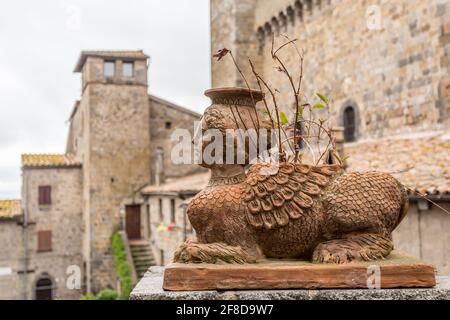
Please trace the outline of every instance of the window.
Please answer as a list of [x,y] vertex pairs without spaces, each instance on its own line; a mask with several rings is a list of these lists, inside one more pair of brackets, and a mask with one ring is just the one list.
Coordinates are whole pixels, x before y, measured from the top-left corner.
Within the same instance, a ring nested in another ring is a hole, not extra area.
[[125,77],[133,77],[134,75],[134,63],[132,62],[123,62],[122,65],[122,75]]
[[107,77],[114,77],[115,73],[115,62],[113,61],[104,61],[104,76]]
[[38,191],[38,201],[39,205],[51,205],[51,186],[39,186]]
[[176,222],[176,217],[175,202],[176,204],[175,199],[171,199],[170,204],[171,202],[171,223],[175,224]]
[[158,199],[159,205],[159,218],[160,222],[163,222],[164,218],[163,220],[164,217],[163,216],[163,210],[162,205],[163,207],[162,199],[160,198]]
[[356,140],[356,113],[354,107],[350,106],[347,106],[344,111],[343,116],[344,134],[344,138],[346,142],[352,142]]
[[167,129],[171,129],[172,125],[172,123],[170,122],[166,122],[165,125],[166,130]]
[[42,277],[36,282],[35,293],[35,299],[38,300],[52,300],[53,296],[53,284],[51,279],[47,277]]
[[37,247],[38,252],[47,252],[52,251],[52,232],[50,231],[38,231],[37,235],[38,239],[38,249]]

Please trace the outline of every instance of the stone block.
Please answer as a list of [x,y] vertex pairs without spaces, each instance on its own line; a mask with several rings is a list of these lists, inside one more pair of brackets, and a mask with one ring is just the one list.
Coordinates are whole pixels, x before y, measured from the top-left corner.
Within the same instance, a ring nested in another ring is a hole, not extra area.
[[379,274],[379,287],[384,288],[431,287],[435,286],[435,270],[433,266],[406,255],[397,253],[392,253],[387,259],[373,262],[354,262],[347,264],[315,264],[307,261],[287,260],[270,260],[262,261],[257,264],[246,264],[242,265],[228,264],[220,265],[202,264],[173,264],[166,266],[163,288],[170,291],[214,290],[251,289],[318,289],[341,288],[367,288],[373,286],[376,281],[375,275]]

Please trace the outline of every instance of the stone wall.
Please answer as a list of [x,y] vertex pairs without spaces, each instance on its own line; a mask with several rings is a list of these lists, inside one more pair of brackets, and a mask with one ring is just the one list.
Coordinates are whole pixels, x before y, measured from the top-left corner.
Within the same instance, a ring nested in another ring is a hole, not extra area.
[[[193,230],[184,209],[179,206],[186,202],[175,194],[173,195],[159,195],[150,196],[147,201],[150,209],[151,243],[151,245],[155,259],[158,265],[165,265],[171,262],[175,251],[185,240],[185,227],[186,229],[186,237],[193,237]],[[172,225],[171,216],[171,199],[175,199],[175,221],[173,230],[164,230],[164,228],[158,228],[159,225],[165,227]],[[159,204],[160,198],[162,205],[161,211],[162,213],[162,220],[160,217],[160,209]]]
[[[23,208],[29,222],[28,227],[21,232],[25,232],[25,246],[28,252],[29,264],[28,268],[31,272],[26,277],[28,299],[33,299],[37,280],[44,275],[52,279],[55,299],[77,299],[85,291],[83,279],[84,271],[82,250],[83,226],[81,203],[82,203],[82,174],[80,168],[55,169],[50,168],[46,169],[23,169]],[[77,266],[80,271],[82,287],[78,290],[73,290],[67,287],[66,283],[68,276],[67,271],[69,266]],[[39,231],[52,231],[51,242],[52,250],[48,252],[38,252],[38,235]],[[51,205],[38,205],[38,186],[51,186]]]
[[[447,214],[435,206],[431,206],[429,210],[420,211],[416,203],[411,203],[408,214],[393,235],[394,242],[397,249],[404,251],[425,261],[434,264],[437,268],[440,274],[450,276],[450,220]],[[446,209],[450,211],[450,204],[442,204]]]
[[[254,56],[252,53],[256,51],[257,44],[254,29],[255,20],[254,11],[260,0],[211,0],[211,52],[214,53],[223,48],[227,48],[231,50],[236,59],[245,73],[250,71],[247,61],[247,56]],[[212,58],[212,88],[222,87],[237,86],[245,87],[245,83],[237,70],[234,66],[232,60],[228,58],[223,60],[219,63],[215,62],[217,58]],[[255,57],[255,64],[259,64],[259,58]]]
[[[85,124],[85,116],[80,106],[80,102],[77,101],[70,119],[70,123],[68,136],[66,148],[66,153],[75,155],[80,162],[83,158],[83,151],[86,150],[86,136],[84,128]],[[86,104],[86,102],[83,103]]]
[[[134,75],[130,78],[124,78],[122,75],[122,65],[123,61],[130,61],[130,59],[110,58],[105,58],[93,56],[88,56],[84,65],[82,73],[82,87],[83,92],[89,84],[108,84],[112,83],[119,84],[129,84],[147,86],[147,59],[134,61]],[[111,79],[104,77],[104,69],[103,62],[104,60],[113,61],[115,62],[115,68],[114,77]]]
[[0,221],[0,268],[3,272],[0,276],[0,300],[9,300],[22,299],[23,297],[24,285],[24,276],[20,272],[23,268],[23,235],[21,226],[15,221]]
[[[243,51],[257,61],[259,72],[278,90],[282,108],[293,113],[294,100],[290,93],[289,85],[283,73],[276,71],[270,53],[272,35],[284,34],[293,39],[298,39],[298,47],[306,49],[303,86],[304,100],[312,101],[315,92],[320,92],[332,98],[333,104],[332,115],[336,124],[342,124],[341,110],[350,103],[359,109],[360,137],[375,137],[396,133],[439,128],[449,124],[448,83],[448,60],[450,7],[445,1],[404,0],[392,2],[378,0],[370,2],[336,0],[328,1],[282,1],[258,0],[252,10],[254,25],[236,23],[239,12],[235,5],[229,14],[223,14],[227,7],[220,2],[212,1],[212,48],[227,47],[235,51]],[[227,57],[225,62],[212,62],[213,86],[241,85],[234,73],[234,68]],[[295,50],[280,55],[290,70],[298,74],[299,64]],[[252,29],[254,47],[230,36],[234,34],[248,34]],[[379,11],[380,29],[375,21]],[[277,37],[276,45],[286,40]],[[240,64],[246,64],[245,59],[237,59]],[[227,1],[227,6],[232,6],[233,1]],[[243,13],[250,14],[245,7]]]
[[86,224],[88,228],[86,236],[89,264],[91,269],[88,273],[91,281],[93,291],[97,291],[107,287],[112,287],[116,285],[114,269],[110,246],[111,234],[119,228],[120,221],[119,210],[120,205],[124,198],[147,183],[151,172],[150,163],[149,108],[148,102],[147,87],[139,85],[105,84],[94,84],[87,85],[81,102],[84,113],[87,118],[85,131],[87,141],[83,161],[85,174],[84,179]]
[[174,164],[171,157],[172,149],[179,142],[171,140],[171,136],[176,129],[187,129],[193,139],[194,135],[194,122],[200,120],[200,115],[196,113],[150,95],[149,101],[150,105],[150,117],[149,121],[150,125],[152,175],[151,182],[155,184],[155,175],[157,174],[156,165],[158,158],[158,154],[162,151],[163,163],[162,173],[160,183],[164,182],[165,178],[178,177],[184,176],[202,170],[198,165],[180,165]]

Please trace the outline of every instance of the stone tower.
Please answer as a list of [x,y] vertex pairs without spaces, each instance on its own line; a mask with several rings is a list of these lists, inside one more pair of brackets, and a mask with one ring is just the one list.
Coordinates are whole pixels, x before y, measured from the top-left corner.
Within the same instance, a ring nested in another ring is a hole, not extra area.
[[81,55],[74,71],[82,73],[82,97],[78,106],[81,119],[81,130],[80,141],[77,141],[76,155],[83,162],[83,210],[84,228],[83,250],[85,262],[87,290],[89,292],[117,286],[110,243],[112,233],[120,227],[120,204],[122,200],[147,183],[150,176],[150,156],[149,103],[147,85],[147,56],[141,51],[84,51]]
[[[262,62],[256,54],[257,50],[257,36],[253,28],[255,21],[255,7],[258,0],[211,0],[211,49],[213,53],[225,47],[232,51],[238,64],[245,74],[249,75],[251,70],[248,61],[248,57],[252,57],[253,62],[257,67]],[[245,87],[246,85],[231,59],[227,58],[219,63],[212,61],[212,87],[219,87],[236,86]],[[253,86],[253,77],[248,76],[247,79]]]

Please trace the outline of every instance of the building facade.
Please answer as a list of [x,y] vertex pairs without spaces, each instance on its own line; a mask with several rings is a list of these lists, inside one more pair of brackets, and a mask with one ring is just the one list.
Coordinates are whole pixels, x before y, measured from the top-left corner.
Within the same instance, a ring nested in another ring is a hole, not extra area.
[[209,181],[210,173],[206,171],[188,175],[183,177],[173,178],[167,179],[163,185],[150,185],[144,188],[141,192],[148,214],[148,229],[151,235],[150,239],[152,251],[157,265],[166,265],[172,261],[175,250],[186,240],[195,238],[195,231],[192,227],[186,213],[187,206],[192,197],[206,187]]
[[[282,108],[292,115],[294,109],[294,102],[289,83],[283,73],[277,71],[271,56],[272,36],[276,47],[292,39],[297,39],[297,48],[305,50],[303,86],[303,99],[312,102],[315,93],[320,92],[333,100],[331,115],[336,125],[344,125],[344,114],[347,108],[353,109],[357,126],[355,134],[358,139],[377,137],[391,134],[448,128],[450,121],[449,87],[450,3],[446,1],[401,0],[388,2],[379,0],[368,2],[341,0],[283,0],[279,1],[263,0],[211,0],[211,44],[213,53],[225,47],[233,51],[236,60],[249,80],[253,80],[247,57],[252,59],[258,72],[273,88],[279,91],[278,95],[283,102]],[[246,85],[230,59],[224,59],[219,63],[212,61],[212,77],[213,87]],[[291,72],[297,76],[300,64],[296,51],[288,48],[280,53],[280,57]]]
[[115,288],[119,285],[115,270],[111,248],[111,237],[114,232],[123,229],[133,272],[140,268],[145,268],[153,262],[151,251],[146,248],[151,236],[150,229],[146,229],[146,207],[140,192],[144,187],[154,184],[164,184],[166,179],[198,172],[198,168],[194,166],[176,166],[170,161],[172,141],[171,136],[175,129],[186,129],[193,133],[195,121],[201,116],[190,110],[148,94],[148,57],[141,51],[86,51],[81,53],[74,72],[81,73],[82,85],[81,99],[75,103],[69,119],[70,124],[66,150],[64,154],[23,154],[22,159],[22,201],[0,201],[0,241],[3,258],[0,262],[0,299],[75,299],[88,292],[97,292],[106,288]]

